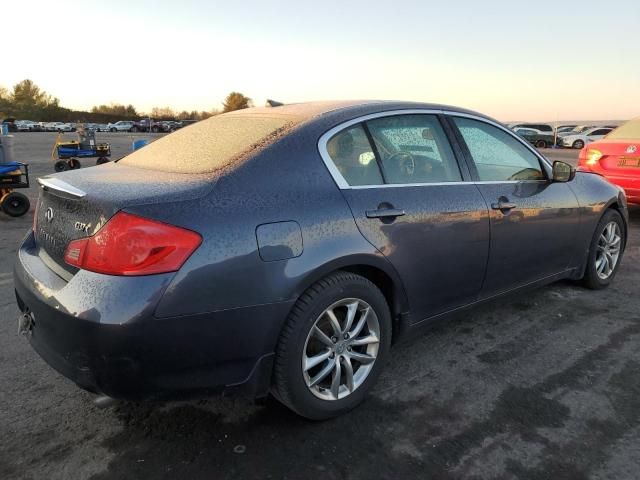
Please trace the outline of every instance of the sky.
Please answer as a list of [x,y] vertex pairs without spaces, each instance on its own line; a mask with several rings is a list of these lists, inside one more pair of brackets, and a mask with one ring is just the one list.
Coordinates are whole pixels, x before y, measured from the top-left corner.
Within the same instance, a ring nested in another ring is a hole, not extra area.
[[230,91],[240,91],[261,106],[268,97],[285,103],[328,99],[394,99],[442,103],[474,109],[502,120],[625,119],[640,116],[640,0],[581,1],[449,0],[336,1],[306,2],[302,0],[271,1],[238,0],[221,2],[201,0],[84,0],[10,0],[0,2],[0,28],[3,46],[0,55],[0,85],[8,88],[28,77],[68,108],[81,109],[112,102],[134,105],[140,112],[166,106],[179,110],[208,110],[221,107],[222,100]]

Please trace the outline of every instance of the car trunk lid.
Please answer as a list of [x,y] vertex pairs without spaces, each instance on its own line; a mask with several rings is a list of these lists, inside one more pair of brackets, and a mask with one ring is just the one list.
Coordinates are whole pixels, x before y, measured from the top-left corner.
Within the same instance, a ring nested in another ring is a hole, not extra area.
[[50,268],[64,278],[71,276],[78,270],[64,263],[65,250],[70,241],[95,234],[117,211],[138,205],[162,203],[171,201],[196,199],[204,195],[215,185],[216,176],[211,174],[177,174],[110,163],[103,166],[66,172],[38,179],[41,189],[37,207],[34,231],[40,257]]
[[598,150],[602,155],[599,161],[599,165],[605,172],[609,172],[624,176],[636,176],[640,175],[640,141],[626,140],[615,140],[610,139],[592,144],[589,148],[591,150]]

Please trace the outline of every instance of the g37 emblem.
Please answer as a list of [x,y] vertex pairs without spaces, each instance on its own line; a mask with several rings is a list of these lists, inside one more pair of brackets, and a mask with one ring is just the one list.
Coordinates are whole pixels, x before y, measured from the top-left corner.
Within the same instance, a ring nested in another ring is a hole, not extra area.
[[75,222],[74,227],[76,230],[81,231],[87,233],[89,233],[90,224],[88,224],[80,222]]

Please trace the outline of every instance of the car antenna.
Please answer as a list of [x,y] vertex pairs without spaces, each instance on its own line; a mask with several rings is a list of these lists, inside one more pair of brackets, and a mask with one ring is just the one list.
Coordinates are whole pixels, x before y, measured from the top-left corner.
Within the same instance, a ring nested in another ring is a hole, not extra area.
[[275,107],[282,106],[285,104],[271,99],[267,99],[266,102],[266,107]]

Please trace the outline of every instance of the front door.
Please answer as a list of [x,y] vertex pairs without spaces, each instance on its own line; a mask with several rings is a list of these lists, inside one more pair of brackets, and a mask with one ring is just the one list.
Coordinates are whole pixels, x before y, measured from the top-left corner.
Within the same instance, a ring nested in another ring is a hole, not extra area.
[[437,116],[424,114],[386,115],[353,125],[334,135],[327,143],[327,152],[348,185],[343,192],[362,234],[391,262],[402,278],[410,303],[411,321],[415,322],[476,300],[483,282],[489,249],[489,221],[486,203],[476,186],[465,179]]
[[568,184],[549,182],[549,170],[544,166],[541,159],[522,141],[515,136],[496,126],[477,119],[452,116],[453,123],[457,128],[468,157],[470,169],[478,187],[489,207],[491,222],[491,246],[486,278],[481,297],[487,297],[567,270],[572,264],[579,223],[578,201]]

